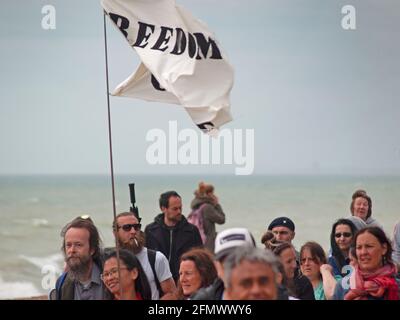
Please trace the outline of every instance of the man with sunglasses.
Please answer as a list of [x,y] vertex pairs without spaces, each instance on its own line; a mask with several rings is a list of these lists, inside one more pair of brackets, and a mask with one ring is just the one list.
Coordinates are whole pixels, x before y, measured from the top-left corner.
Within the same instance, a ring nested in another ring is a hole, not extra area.
[[198,247],[203,245],[201,237],[198,228],[188,222],[182,214],[182,200],[178,193],[174,191],[169,191],[160,195],[159,204],[162,213],[156,216],[154,222],[146,226],[145,230],[146,240],[146,246],[151,249],[161,251],[168,259],[172,275],[176,282],[180,274],[179,273],[180,256],[192,248]]
[[140,262],[149,282],[152,294],[152,300],[158,300],[164,295],[173,293],[176,289],[175,283],[172,277],[168,261],[164,255],[164,254],[159,251],[148,250],[145,246],[145,238],[138,219],[132,212],[124,212],[117,215],[116,219],[113,223],[113,231],[118,240],[120,247],[133,252]]

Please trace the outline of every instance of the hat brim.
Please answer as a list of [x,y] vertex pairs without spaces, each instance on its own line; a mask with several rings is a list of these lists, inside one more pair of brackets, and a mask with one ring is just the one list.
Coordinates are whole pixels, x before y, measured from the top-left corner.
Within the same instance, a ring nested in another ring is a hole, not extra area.
[[215,255],[215,259],[220,261],[221,260],[222,260],[228,255],[232,252],[234,251],[235,247],[230,247],[232,248],[227,248],[223,250],[222,250],[216,254]]

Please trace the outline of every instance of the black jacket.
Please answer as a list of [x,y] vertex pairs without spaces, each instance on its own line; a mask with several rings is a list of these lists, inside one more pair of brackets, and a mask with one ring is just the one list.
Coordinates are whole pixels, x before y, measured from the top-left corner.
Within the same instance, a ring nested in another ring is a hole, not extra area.
[[301,300],[315,300],[314,291],[314,290],[311,283],[308,278],[302,275],[298,275],[298,276],[294,278],[294,282],[296,293],[296,297],[300,299]]
[[222,300],[222,296],[224,291],[224,285],[223,281],[219,278],[216,278],[213,283],[209,286],[208,287],[199,289],[191,298],[191,300],[214,300],[214,301],[218,300]]
[[166,256],[169,262],[172,275],[175,281],[179,278],[179,260],[182,254],[183,254],[192,248],[202,246],[202,242],[200,234],[197,227],[187,222],[186,218],[183,215],[181,220],[173,227],[168,227],[164,222],[164,214],[162,213],[155,217],[154,222],[146,226],[145,230],[146,244],[147,248],[160,251]]

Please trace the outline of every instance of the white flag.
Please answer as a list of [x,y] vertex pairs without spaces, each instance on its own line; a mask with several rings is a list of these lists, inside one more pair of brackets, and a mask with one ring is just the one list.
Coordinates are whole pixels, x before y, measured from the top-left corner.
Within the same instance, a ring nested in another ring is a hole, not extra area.
[[225,123],[231,121],[229,95],[233,85],[233,69],[227,60],[217,40],[205,24],[196,19],[188,12],[177,5],[174,0],[101,0],[102,7],[140,57],[141,63],[136,71],[116,88],[112,94],[118,96],[123,96],[161,102],[183,105],[197,126],[205,132],[211,133]]

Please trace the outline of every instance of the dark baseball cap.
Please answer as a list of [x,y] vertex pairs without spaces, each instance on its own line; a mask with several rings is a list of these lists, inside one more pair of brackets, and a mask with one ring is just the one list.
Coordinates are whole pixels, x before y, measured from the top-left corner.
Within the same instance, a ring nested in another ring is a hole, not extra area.
[[291,219],[287,217],[278,217],[272,221],[268,227],[268,230],[272,230],[274,227],[283,226],[288,228],[292,231],[295,231],[295,225]]

